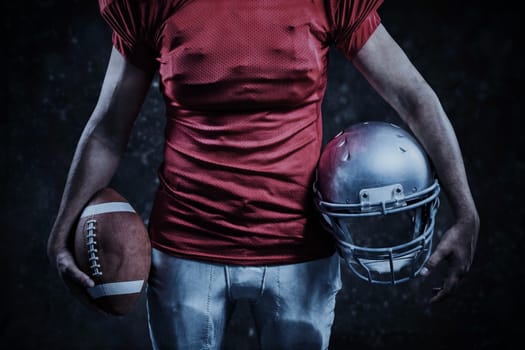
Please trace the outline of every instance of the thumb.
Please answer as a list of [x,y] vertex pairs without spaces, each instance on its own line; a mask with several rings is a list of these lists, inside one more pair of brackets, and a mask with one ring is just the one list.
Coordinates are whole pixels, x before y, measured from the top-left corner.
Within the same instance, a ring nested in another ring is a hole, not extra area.
[[420,275],[424,277],[429,276],[437,265],[445,258],[446,254],[445,249],[442,249],[444,248],[438,246],[434,252],[425,263],[423,268],[421,269],[420,274]]

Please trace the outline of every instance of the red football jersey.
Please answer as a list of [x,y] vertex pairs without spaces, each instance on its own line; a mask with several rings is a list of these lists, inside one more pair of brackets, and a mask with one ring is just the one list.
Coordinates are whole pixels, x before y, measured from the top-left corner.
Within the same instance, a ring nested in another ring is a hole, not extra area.
[[315,215],[311,186],[322,143],[321,106],[327,82],[328,52],[332,45],[340,49],[350,61],[381,22],[376,10],[383,0],[263,0],[179,0],[167,1],[100,0],[101,14],[113,30],[113,44],[128,61],[144,70],[158,70],[167,113],[165,136],[164,161],[159,171],[160,184],[152,211],[149,229],[153,246],[178,256],[235,264],[250,265],[300,262],[330,255],[335,251],[332,238],[320,229]]

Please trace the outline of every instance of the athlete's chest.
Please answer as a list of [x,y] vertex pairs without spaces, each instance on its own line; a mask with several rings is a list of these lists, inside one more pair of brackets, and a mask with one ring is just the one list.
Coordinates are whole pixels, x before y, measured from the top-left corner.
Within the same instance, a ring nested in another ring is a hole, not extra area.
[[290,98],[299,100],[310,94],[312,89],[318,88],[319,78],[326,70],[326,55],[328,51],[327,24],[324,8],[318,1],[274,1],[230,0],[224,1],[201,0],[189,2],[166,19],[161,29],[159,39],[160,73],[165,88],[184,101],[197,93],[201,95],[199,103],[206,103],[208,97],[213,99],[208,89],[226,91],[233,100],[247,97],[258,100],[266,98],[273,100],[278,97],[271,94],[277,89],[294,89],[283,93]]

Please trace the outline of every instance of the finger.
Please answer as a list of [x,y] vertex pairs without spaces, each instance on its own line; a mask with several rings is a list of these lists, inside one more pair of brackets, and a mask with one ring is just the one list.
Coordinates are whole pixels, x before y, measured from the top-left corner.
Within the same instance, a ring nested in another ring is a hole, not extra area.
[[433,288],[433,292],[435,292],[435,294],[429,301],[431,304],[441,302],[451,296],[456,289],[459,282],[459,276],[456,274],[451,274],[445,281],[442,288]]
[[74,282],[81,285],[86,288],[94,287],[95,283],[90,277],[79,269],[76,265],[73,258],[69,252],[61,252],[57,257],[57,267],[59,271],[62,276],[68,278]]
[[439,289],[434,296],[430,298],[429,303],[431,304],[433,304],[444,301],[448,295],[448,293],[444,291],[444,289],[443,288],[439,288]]
[[76,266],[70,265],[66,270],[67,275],[77,283],[81,285],[86,288],[90,288],[95,286],[95,284],[93,280],[86,274],[77,268]]
[[431,273],[436,266],[449,254],[448,250],[442,247],[438,246],[434,252],[425,263],[423,268],[421,269],[420,274],[421,276],[425,277],[431,274]]

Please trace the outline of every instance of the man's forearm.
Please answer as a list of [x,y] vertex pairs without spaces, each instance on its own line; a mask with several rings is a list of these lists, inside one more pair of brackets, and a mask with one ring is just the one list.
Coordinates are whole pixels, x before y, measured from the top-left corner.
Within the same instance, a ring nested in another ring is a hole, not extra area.
[[476,220],[477,213],[468,182],[460,147],[453,128],[438,99],[428,86],[427,97],[420,103],[416,103],[413,107],[401,112],[401,116],[423,145],[432,160],[438,176],[457,220]]
[[117,168],[120,157],[120,152],[112,147],[100,137],[98,137],[96,129],[87,126],[78,144],[68,175],[56,220],[52,230],[48,248],[48,252],[53,244],[55,249],[66,244],[67,236],[77,217],[85,204],[96,191],[108,185]]

